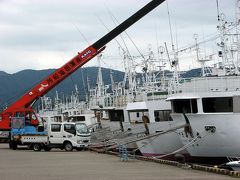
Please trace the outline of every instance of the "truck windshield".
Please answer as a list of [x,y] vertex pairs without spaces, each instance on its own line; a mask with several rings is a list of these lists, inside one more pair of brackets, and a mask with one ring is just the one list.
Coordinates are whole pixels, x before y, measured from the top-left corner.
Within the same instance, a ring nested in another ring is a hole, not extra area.
[[76,131],[80,134],[85,134],[89,133],[88,127],[87,127],[85,123],[77,123],[76,126]]

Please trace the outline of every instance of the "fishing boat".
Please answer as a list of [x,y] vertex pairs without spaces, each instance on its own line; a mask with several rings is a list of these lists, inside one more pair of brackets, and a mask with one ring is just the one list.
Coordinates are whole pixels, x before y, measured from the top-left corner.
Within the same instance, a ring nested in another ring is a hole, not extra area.
[[[146,132],[146,137],[142,140],[136,141],[139,150],[144,156],[160,158],[167,159],[175,159],[175,154],[183,154],[188,158],[188,154],[186,150],[181,148],[184,146],[179,138],[177,132],[176,134],[176,129],[172,129],[182,124],[178,124],[170,118],[171,107],[170,103],[164,99],[159,100],[149,101],[132,103],[128,104],[127,109],[130,118],[130,122],[137,121],[132,114],[136,113],[136,117],[142,116],[140,121],[139,119],[135,125],[139,127],[134,129],[139,129]],[[145,117],[147,117],[148,121],[147,123],[143,122]]]
[[[172,113],[171,114],[173,121],[187,123],[189,128],[180,129],[176,130],[178,135],[191,157],[199,162],[202,160],[209,163],[218,162],[228,162],[230,158],[240,157],[240,153],[239,151],[240,145],[238,140],[240,125],[239,126],[240,112],[239,108],[240,102],[240,78],[238,58],[239,56],[239,17],[237,17],[237,23],[227,23],[223,15],[218,15],[219,24],[217,27],[219,31],[219,43],[217,43],[219,50],[217,54],[219,61],[218,65],[210,68],[210,73],[204,73],[205,68],[203,67],[202,77],[181,80],[181,92],[170,95],[167,100],[171,102]],[[239,7],[237,7],[237,11],[239,12]],[[240,4],[238,0],[236,4]]]
[[171,118],[176,122],[189,123],[189,130],[181,129],[177,130],[177,133],[182,142],[191,156],[197,159],[204,158],[208,159],[211,158],[222,160],[227,160],[227,157],[240,157],[239,150],[240,146],[238,142],[239,130],[240,127],[238,122],[240,117],[239,105],[240,101],[240,76],[226,76],[222,77],[205,77],[192,79],[191,81],[184,84],[190,92],[186,92],[184,88],[182,93],[171,95],[168,99],[171,103],[172,109]]

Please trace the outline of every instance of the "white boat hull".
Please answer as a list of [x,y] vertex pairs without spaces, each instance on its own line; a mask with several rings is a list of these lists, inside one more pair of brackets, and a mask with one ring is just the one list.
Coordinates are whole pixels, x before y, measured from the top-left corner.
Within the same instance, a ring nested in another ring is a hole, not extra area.
[[[180,151],[175,153],[172,153],[183,147],[183,145],[181,141],[178,136],[176,131],[172,131],[174,132],[171,132],[154,137],[147,139],[142,140],[137,142],[138,147],[141,152],[144,156],[160,156],[160,158],[167,158],[172,157],[177,153],[187,155],[187,151],[185,150]],[[177,123],[173,123],[172,121],[167,121],[169,122],[160,122],[150,123],[149,126],[150,133],[152,136],[152,134],[165,131],[169,129],[177,126]]]
[[[240,157],[240,130],[239,132],[240,126],[239,122],[240,118],[240,113],[217,113],[219,114],[213,113],[206,113],[204,114],[185,114],[190,123],[192,130],[193,137],[188,132],[187,136],[183,129],[179,129],[178,132],[179,137],[184,145],[186,145],[193,141],[194,141],[192,145],[187,145],[187,150],[191,156],[198,157],[213,157],[217,158],[226,157]],[[185,118],[184,118],[183,114],[171,114],[173,120],[177,122],[185,122]]]

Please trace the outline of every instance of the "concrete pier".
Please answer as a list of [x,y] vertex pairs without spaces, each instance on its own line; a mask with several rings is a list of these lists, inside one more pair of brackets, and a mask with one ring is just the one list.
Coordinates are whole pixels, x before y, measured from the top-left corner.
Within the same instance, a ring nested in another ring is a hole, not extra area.
[[116,156],[104,154],[99,154],[95,152],[84,151],[80,152],[75,151],[71,152],[67,152],[55,149],[49,152],[34,152],[30,150],[22,149],[14,151],[9,149],[7,144],[0,144],[0,180],[10,180],[14,179],[21,180],[161,180],[195,180],[221,180],[234,179],[230,177],[222,175],[214,174],[202,171],[182,169],[177,167],[150,162],[131,159],[127,162],[123,162]]

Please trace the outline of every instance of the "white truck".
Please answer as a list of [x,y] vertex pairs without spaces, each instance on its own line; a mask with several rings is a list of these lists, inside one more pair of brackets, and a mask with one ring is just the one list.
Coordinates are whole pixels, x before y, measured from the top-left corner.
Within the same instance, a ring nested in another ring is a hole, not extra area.
[[53,148],[57,148],[64,149],[67,151],[71,151],[74,149],[81,150],[89,146],[91,134],[87,127],[85,123],[79,122],[62,122],[64,123],[55,122],[49,123],[45,129],[45,131],[40,131],[35,127],[30,125],[30,126],[26,125],[24,118],[15,118],[12,120],[11,137],[10,146],[13,150],[17,149],[17,145],[28,145],[29,149],[33,149],[35,151],[41,151],[42,148],[46,151],[50,151]]

